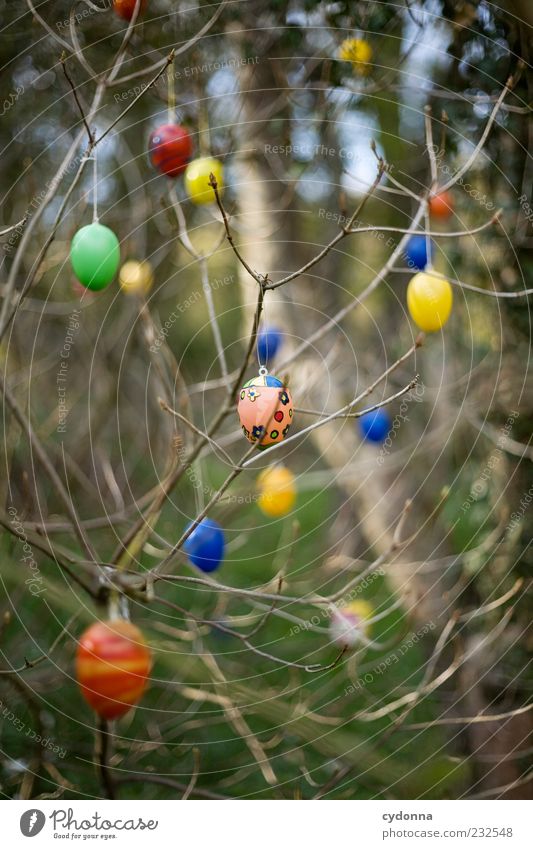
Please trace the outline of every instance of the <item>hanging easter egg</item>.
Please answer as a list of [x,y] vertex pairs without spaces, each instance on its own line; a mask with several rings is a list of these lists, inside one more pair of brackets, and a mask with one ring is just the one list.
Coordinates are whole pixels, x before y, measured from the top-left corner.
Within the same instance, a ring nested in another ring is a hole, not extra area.
[[431,216],[437,219],[447,220],[452,216],[454,207],[452,195],[447,191],[433,196],[429,199],[429,211]]
[[281,330],[273,326],[267,326],[260,329],[257,335],[257,356],[261,364],[267,364],[275,358],[282,344],[282,334]]
[[192,156],[193,148],[191,136],[185,128],[176,124],[166,124],[160,126],[153,131],[149,139],[149,152],[152,164],[160,172],[170,177],[178,177],[185,169]]
[[123,292],[127,294],[146,295],[150,290],[153,284],[153,272],[150,263],[146,261],[129,260],[121,266],[119,273],[119,283]]
[[122,716],[139,701],[146,686],[151,667],[151,653],[140,630],[130,622],[119,618],[108,621],[95,623],[84,632],[78,644],[76,662],[76,676],[83,696],[90,706],[102,717],[109,720]]
[[224,184],[224,171],[222,163],[219,160],[212,157],[203,157],[191,161],[187,166],[184,177],[185,189],[192,202],[198,205],[204,205],[216,202],[214,191],[210,184],[210,175],[213,174],[215,178],[219,195],[222,195]]
[[370,73],[373,53],[372,47],[366,39],[350,38],[342,42],[339,49],[339,58],[343,61],[350,62],[355,73],[364,76]]
[[366,413],[358,419],[359,427],[363,439],[375,443],[382,443],[390,432],[391,428],[391,420],[387,411],[383,408],[380,408]]
[[452,288],[448,280],[428,272],[419,272],[410,281],[407,288],[407,306],[412,319],[423,332],[434,332],[440,330],[448,320],[451,311],[453,299]]
[[259,493],[258,504],[263,513],[270,517],[280,517],[290,512],[296,500],[296,490],[294,474],[287,468],[280,465],[266,469],[258,476],[257,483]]
[[430,249],[430,258],[433,259],[435,248],[434,243],[424,234],[416,234],[411,237],[407,243],[405,250],[408,266],[418,270],[424,270],[428,262],[428,242]]
[[217,522],[206,517],[198,524],[186,540],[183,547],[191,563],[204,572],[208,573],[216,570],[223,559],[225,548],[225,541],[222,529]]
[[[132,20],[136,5],[136,0],[113,0],[113,7],[115,12],[122,18],[128,21]],[[141,0],[137,20],[139,19],[145,8],[147,0]]]
[[341,648],[347,646],[352,648],[363,642],[369,631],[368,621],[372,616],[372,609],[369,603],[363,600],[358,600],[341,607],[332,608],[329,632],[331,640]]
[[259,375],[245,383],[239,394],[238,413],[243,431],[247,439],[253,443],[259,442],[261,448],[281,441],[286,437],[293,420],[293,405],[291,395],[289,391],[278,378],[268,375]]
[[70,255],[71,262],[75,275],[83,286],[94,291],[99,291],[107,287],[116,275],[120,261],[120,248],[118,239],[112,230],[96,221],[77,230],[71,242]]

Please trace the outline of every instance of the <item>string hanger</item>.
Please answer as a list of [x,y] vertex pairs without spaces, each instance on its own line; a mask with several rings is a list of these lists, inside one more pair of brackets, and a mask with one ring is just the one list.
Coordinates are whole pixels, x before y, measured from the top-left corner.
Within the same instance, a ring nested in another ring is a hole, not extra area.
[[172,124],[176,119],[176,96],[175,91],[174,68],[173,61],[168,65],[167,72],[167,106],[168,122]]
[[[85,158],[86,162],[93,161],[93,176],[92,195],[93,217],[93,223],[98,223],[99,219],[98,212],[98,189],[97,191],[98,177],[97,148],[95,145],[91,149],[90,153],[86,154]],[[97,133],[93,130],[93,138]]]
[[97,153],[97,149],[98,148],[94,147],[92,152],[91,157],[93,161],[93,223],[98,223],[99,218],[98,215],[98,192],[97,188],[98,178]]

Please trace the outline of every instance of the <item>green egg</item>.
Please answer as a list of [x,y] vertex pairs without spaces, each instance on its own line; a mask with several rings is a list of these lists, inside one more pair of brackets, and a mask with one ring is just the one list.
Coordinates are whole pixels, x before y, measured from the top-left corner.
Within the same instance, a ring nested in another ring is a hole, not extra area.
[[80,229],[75,235],[71,244],[70,258],[75,275],[83,286],[93,291],[99,291],[107,287],[116,275],[120,262],[120,251],[119,242],[113,231],[104,225],[95,222]]

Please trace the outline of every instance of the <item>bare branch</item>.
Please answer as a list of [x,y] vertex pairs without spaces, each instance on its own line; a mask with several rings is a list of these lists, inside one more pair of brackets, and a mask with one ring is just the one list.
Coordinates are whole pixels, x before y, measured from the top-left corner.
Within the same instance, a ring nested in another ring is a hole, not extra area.
[[68,72],[66,58],[64,54],[62,55],[61,60],[62,68],[66,79],[71,89],[87,133],[89,144],[92,145],[94,141],[94,137],[92,131],[89,126],[82,106],[78,96],[77,90]]
[[470,156],[460,169],[443,185],[437,189],[438,193],[447,191],[454,186],[471,167],[484,147],[493,125],[504,101],[507,95],[512,89],[515,83],[513,77],[509,77],[498,98],[496,101],[480,139]]

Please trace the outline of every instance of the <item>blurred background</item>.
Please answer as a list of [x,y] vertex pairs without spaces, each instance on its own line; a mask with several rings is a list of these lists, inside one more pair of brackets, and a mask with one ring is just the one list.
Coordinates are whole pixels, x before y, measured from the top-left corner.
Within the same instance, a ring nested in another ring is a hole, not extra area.
[[[206,2],[150,0],[127,44],[121,70],[103,86],[127,28],[110,3],[9,2],[0,2],[2,230],[26,218],[26,223],[0,238],[3,300],[32,283],[1,342],[2,378],[48,452],[104,565],[145,508],[178,449],[191,446],[193,434],[160,407],[161,396],[205,430],[225,401],[199,262],[180,244],[174,202],[179,206],[195,249],[208,255],[209,280],[229,371],[236,377],[247,350],[258,286],[238,261],[224,234],[217,207],[190,204],[181,181],[158,174],[148,160],[148,136],[172,114],[191,134],[196,155],[214,155],[225,164],[225,204],[235,242],[252,268],[276,280],[304,265],[330,241],[362,201],[382,157],[406,192],[385,177],[358,217],[359,225],[406,229],[430,178],[424,119],[429,104],[441,185],[469,160],[509,75],[515,78],[480,155],[452,191],[452,217],[433,220],[436,270],[478,289],[513,293],[532,285],[531,12],[528,2],[356,1],[226,2],[209,27],[217,6]],[[497,298],[455,285],[453,314],[442,333],[432,334],[370,397],[377,404],[420,375],[416,393],[390,404],[389,443],[365,441],[355,418],[328,423],[277,452],[296,477],[297,504],[278,520],[264,515],[257,504],[257,474],[272,458],[258,459],[209,512],[224,528],[228,551],[216,579],[228,586],[274,592],[283,574],[282,596],[331,596],[381,558],[359,594],[375,617],[367,645],[360,644],[332,668],[310,673],[297,664],[331,665],[337,656],[327,608],[281,600],[267,618],[259,601],[184,580],[159,582],[156,593],[185,612],[132,596],[128,612],[155,652],[151,685],[139,706],[116,725],[111,761],[120,798],[312,798],[526,798],[531,793],[530,618],[532,459],[531,302],[525,297]],[[2,418],[1,659],[0,789],[6,798],[84,798],[104,795],[95,764],[95,718],[78,691],[73,666],[78,635],[106,610],[36,544],[42,539],[62,556],[84,559],[61,503],[11,407]],[[405,307],[405,290],[412,273],[404,261],[361,303],[357,298],[386,262],[401,234],[376,230],[346,237],[305,274],[266,295],[262,323],[280,328],[283,342],[270,370],[289,379],[296,408],[331,412],[350,402],[412,346],[417,334]],[[122,259],[149,260],[155,283],[144,302],[113,284],[97,295],[80,289],[69,262],[70,239],[92,218],[93,168],[77,172],[88,145],[80,105],[97,137],[111,128],[97,149],[99,219],[119,236]],[[136,572],[155,567],[216,491],[248,446],[232,414],[216,438],[222,450],[207,450],[173,491],[135,562]],[[402,532],[409,545],[395,552],[394,531],[406,499],[413,501]],[[353,306],[344,319],[307,347],[301,345],[343,308]],[[147,86],[172,48],[177,47],[172,73]],[[367,44],[365,62],[346,55],[347,38]],[[36,564],[29,568],[22,540],[11,533],[17,515]],[[259,654],[210,622],[221,623],[282,663]],[[479,229],[502,209],[500,222],[480,232],[447,239],[445,233]],[[65,395],[57,394],[65,344],[68,348]],[[198,574],[183,556],[173,572],[189,578]],[[291,433],[317,420],[301,411]]]

